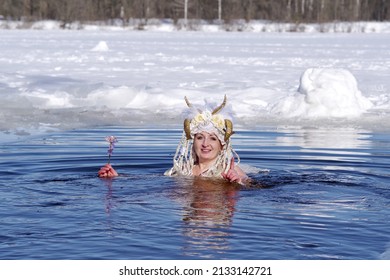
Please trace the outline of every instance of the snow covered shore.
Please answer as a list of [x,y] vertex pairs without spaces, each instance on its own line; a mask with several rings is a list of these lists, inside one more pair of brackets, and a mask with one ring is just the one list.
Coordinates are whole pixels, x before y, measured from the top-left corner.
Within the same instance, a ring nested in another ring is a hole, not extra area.
[[55,129],[68,129],[106,125],[180,125],[185,108],[184,95],[195,104],[202,104],[204,99],[218,104],[226,93],[228,97],[228,106],[234,117],[234,124],[237,129],[266,125],[285,126],[305,126],[352,127],[390,131],[390,60],[390,33],[268,33],[240,32],[151,32],[87,30],[0,30],[0,99],[0,132],[22,135]]
[[76,22],[64,24],[63,22],[50,20],[45,20],[32,22],[18,21],[8,21],[4,19],[0,21],[0,29],[27,29],[50,30],[62,29],[81,30],[133,30],[156,31],[168,32],[182,30],[209,32],[233,31],[250,32],[295,32],[314,33],[318,32],[333,33],[390,33],[390,22],[335,22],[313,23],[287,23],[258,20],[254,20],[247,22],[244,20],[237,20],[230,23],[210,23],[198,20],[194,21],[189,20],[187,27],[181,22],[174,24],[172,20],[168,19],[163,20],[157,19],[142,20],[140,19],[131,19],[125,24],[119,19],[113,20],[109,22]]

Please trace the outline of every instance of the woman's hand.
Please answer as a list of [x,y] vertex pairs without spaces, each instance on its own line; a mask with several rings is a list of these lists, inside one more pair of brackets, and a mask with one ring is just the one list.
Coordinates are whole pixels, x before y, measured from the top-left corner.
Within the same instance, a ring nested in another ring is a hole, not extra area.
[[115,170],[110,164],[106,164],[105,166],[101,167],[101,168],[98,172],[98,176],[101,178],[110,178],[118,176],[118,174]]
[[221,173],[222,177],[231,182],[236,182],[240,184],[243,184],[246,179],[248,178],[244,172],[238,167],[235,167],[234,158],[234,156],[231,160],[230,168],[227,173]]

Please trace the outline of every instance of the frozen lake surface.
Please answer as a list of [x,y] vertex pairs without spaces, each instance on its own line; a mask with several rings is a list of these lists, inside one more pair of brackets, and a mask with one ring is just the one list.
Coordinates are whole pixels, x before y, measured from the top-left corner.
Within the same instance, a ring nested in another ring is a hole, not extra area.
[[[390,33],[370,34],[243,33],[161,32],[85,31],[0,30],[1,39],[0,46],[0,96],[3,101],[0,105],[0,130],[7,133],[20,135],[53,129],[68,129],[98,125],[159,124],[177,124],[182,122],[184,105],[183,98],[186,94],[192,102],[201,104],[206,97],[211,102],[218,103],[227,94],[236,127],[249,128],[266,124],[278,125],[345,126],[389,131],[390,93],[388,77],[390,66]],[[322,68],[327,72],[320,74]]]

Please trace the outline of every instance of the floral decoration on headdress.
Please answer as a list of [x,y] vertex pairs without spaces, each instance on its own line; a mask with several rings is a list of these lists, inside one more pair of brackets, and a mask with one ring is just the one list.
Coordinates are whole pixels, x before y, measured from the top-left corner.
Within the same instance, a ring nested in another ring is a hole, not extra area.
[[[222,144],[225,144],[233,133],[233,125],[231,120],[225,118],[219,113],[226,105],[227,99],[225,94],[222,104],[217,107],[212,111],[207,110],[203,111],[198,109],[198,113],[191,119],[188,118],[184,120],[184,130],[186,135],[187,141],[193,138],[194,134],[198,133],[202,131],[209,131],[213,132],[217,135],[220,140]],[[192,108],[193,106],[188,100],[185,96],[185,100],[188,107]]]

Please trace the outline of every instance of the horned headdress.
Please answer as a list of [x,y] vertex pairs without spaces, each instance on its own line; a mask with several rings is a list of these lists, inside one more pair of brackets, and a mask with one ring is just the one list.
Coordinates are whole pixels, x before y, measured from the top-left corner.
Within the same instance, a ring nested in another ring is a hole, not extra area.
[[[211,131],[216,133],[222,144],[226,143],[234,132],[233,131],[233,124],[231,120],[224,118],[219,113],[226,105],[227,99],[225,95],[222,103],[217,107],[210,112],[209,110],[201,111],[203,110],[197,109],[198,113],[192,119],[186,118],[184,121],[184,130],[187,140],[193,139],[194,134],[203,131]],[[193,108],[193,106],[185,96],[185,102],[189,108]],[[223,135],[223,137],[219,136]]]
[[220,113],[226,105],[227,101],[226,94],[222,103],[214,109],[210,110],[209,109],[203,110],[196,108],[189,101],[187,97],[185,97],[185,101],[188,107],[195,112],[194,116],[184,119],[184,129],[182,138],[177,148],[173,161],[174,166],[164,174],[169,176],[180,175],[192,175],[192,170],[197,160],[196,156],[192,148],[194,135],[203,132],[214,133],[218,138],[222,145],[222,149],[221,153],[217,159],[214,167],[210,169],[206,176],[218,176],[222,173],[227,171],[230,167],[230,161],[233,156],[239,161],[239,158],[232,148],[230,141],[230,138],[233,133],[233,124],[231,120],[226,118]]

